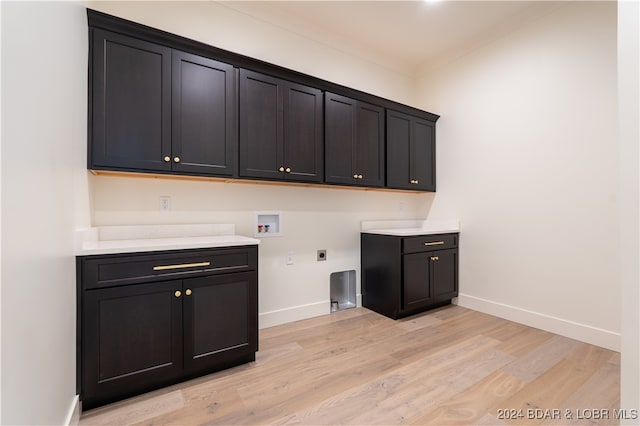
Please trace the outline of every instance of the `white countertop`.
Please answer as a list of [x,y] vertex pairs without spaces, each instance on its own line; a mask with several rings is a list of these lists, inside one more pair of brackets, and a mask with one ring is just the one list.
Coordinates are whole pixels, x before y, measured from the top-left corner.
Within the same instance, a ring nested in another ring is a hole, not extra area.
[[412,236],[427,235],[449,233],[460,233],[459,220],[438,221],[420,220],[403,220],[401,221],[370,221],[362,222],[361,227],[362,232],[367,233],[396,236]]
[[212,248],[235,246],[258,245],[260,240],[248,237],[235,235],[235,225],[201,224],[192,225],[169,225],[117,226],[89,228],[76,231],[76,255],[78,256],[174,250],[187,249]]

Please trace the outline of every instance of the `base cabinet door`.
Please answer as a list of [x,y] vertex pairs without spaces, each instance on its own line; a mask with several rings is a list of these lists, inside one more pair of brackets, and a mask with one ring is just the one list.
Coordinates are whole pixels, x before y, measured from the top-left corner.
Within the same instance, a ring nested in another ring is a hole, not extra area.
[[178,376],[182,370],[182,302],[180,295],[182,281],[161,282],[87,291],[83,300],[83,324],[84,358],[83,369],[84,383],[83,396],[86,408],[126,396],[157,386]]
[[257,350],[257,282],[255,274],[249,273],[232,274],[189,279],[184,281],[184,352],[185,370],[191,372],[200,371],[227,364],[241,356],[253,356]]
[[430,254],[430,258],[434,259],[430,261],[431,271],[431,279],[434,299],[439,300],[450,299],[457,296],[458,288],[458,249],[450,249],[437,251]]
[[430,257],[425,253],[408,254],[403,256],[403,274],[404,274],[402,286],[403,299],[402,310],[409,310],[430,304],[433,300],[430,275],[432,270]]
[[403,310],[411,310],[452,298],[457,296],[457,249],[450,249],[446,250],[432,251],[403,255]]

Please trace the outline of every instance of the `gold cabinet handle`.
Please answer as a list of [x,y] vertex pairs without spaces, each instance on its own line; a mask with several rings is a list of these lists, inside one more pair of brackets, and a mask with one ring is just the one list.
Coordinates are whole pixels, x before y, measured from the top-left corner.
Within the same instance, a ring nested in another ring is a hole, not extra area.
[[155,271],[160,271],[177,269],[181,269],[195,267],[202,267],[209,266],[212,264],[211,263],[207,261],[208,262],[188,263],[184,264],[164,265],[154,266],[153,269]]
[[180,163],[181,159],[179,158],[181,157],[175,156],[173,160],[176,163]]
[[166,155],[168,156],[164,156],[163,160],[165,161],[163,162],[170,162],[171,160],[170,156]]
[[439,259],[439,257],[437,256],[433,256],[429,258],[433,261],[438,261]]
[[287,167],[285,170],[286,173],[290,173],[291,172],[291,168]]
[[177,290],[174,294],[176,298],[179,298],[181,295],[181,291]]
[[436,241],[434,242],[425,242],[424,245],[427,246],[443,245],[446,243],[443,241]]
[[420,182],[416,179],[413,179],[409,182],[412,184],[417,184]]
[[285,171],[285,169],[282,165],[278,170],[278,171],[283,172]]
[[192,290],[191,289],[187,289],[185,292],[186,295],[189,296],[192,294]]

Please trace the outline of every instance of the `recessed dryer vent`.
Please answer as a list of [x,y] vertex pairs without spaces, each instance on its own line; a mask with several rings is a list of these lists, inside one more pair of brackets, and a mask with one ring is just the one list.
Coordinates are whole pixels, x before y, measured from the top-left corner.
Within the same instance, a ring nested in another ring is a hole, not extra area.
[[331,312],[356,307],[356,293],[355,270],[346,270],[348,271],[343,271],[331,273],[330,278],[330,290]]

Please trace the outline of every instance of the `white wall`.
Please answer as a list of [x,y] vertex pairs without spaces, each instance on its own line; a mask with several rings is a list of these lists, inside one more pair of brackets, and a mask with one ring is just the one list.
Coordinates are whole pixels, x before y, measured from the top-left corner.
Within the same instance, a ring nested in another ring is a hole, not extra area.
[[[628,409],[638,409],[640,405],[640,314],[639,225],[639,166],[640,162],[638,142],[640,138],[640,11],[640,4],[636,1],[624,1],[618,2],[618,80],[620,147],[620,210],[621,254],[620,258],[622,290],[621,407]],[[624,424],[636,424],[637,420],[628,419]]]
[[[262,239],[259,250],[259,300],[260,328],[312,316],[329,313],[329,279],[332,272],[347,270],[360,270],[359,243],[360,220],[368,220],[425,217],[432,195],[327,188],[282,186],[238,183],[197,182],[179,180],[92,176],[94,225],[185,223],[235,223],[237,233],[250,236],[254,235],[254,211],[281,211],[284,236]],[[171,212],[159,212],[159,199],[161,195],[171,197]],[[327,261],[316,262],[316,249],[327,249]],[[288,252],[294,252],[294,265],[285,265]],[[360,293],[359,272],[356,292]]]
[[[254,211],[282,211],[284,237],[263,239],[260,246],[259,277],[259,302],[260,326],[264,327],[311,316],[329,313],[329,273],[360,268],[359,243],[360,221],[366,220],[425,217],[433,195],[308,187],[290,187],[256,184],[179,181],[173,180],[95,176],[91,179],[94,225],[185,223],[235,223],[239,234],[253,235]],[[412,95],[410,79],[385,68],[346,54],[336,48],[283,30],[213,2],[161,2],[157,3],[97,2],[89,6],[95,9],[210,44],[382,96],[406,102]],[[159,198],[162,194],[171,196],[172,212],[159,213]],[[316,249],[328,249],[327,262],[316,262]],[[287,266],[285,260],[288,252],[294,252],[294,265]],[[358,273],[357,294],[361,290]]]
[[[268,62],[400,102],[407,103],[413,99],[414,81],[405,75],[391,69],[387,66],[346,53],[338,46],[332,45],[333,41],[314,40],[286,30],[216,2],[208,1],[139,1],[89,2],[90,8],[190,38],[207,44]],[[245,9],[252,7],[245,5]]]
[[430,218],[460,217],[461,223],[460,304],[607,347],[619,349],[620,318],[619,217],[616,62],[616,2],[571,2],[548,15],[421,78],[418,103],[425,109],[435,111],[442,116],[438,123],[438,191],[429,214]]
[[75,403],[75,265],[73,254],[73,229],[89,224],[87,173],[85,169],[86,143],[87,28],[85,10],[76,3],[3,2],[2,9],[2,316],[2,424],[57,425],[68,422]]
[[[438,192],[435,196],[365,191],[90,176],[90,201],[85,168],[87,32],[84,8],[75,3],[1,3],[2,10],[2,245],[1,424],[61,424],[67,422],[75,395],[75,284],[72,231],[81,226],[134,223],[235,222],[240,233],[252,234],[254,210],[282,210],[285,237],[264,240],[260,250],[260,305],[262,325],[303,317],[328,308],[328,272],[359,267],[357,234],[360,220],[417,217],[462,218],[461,300],[485,310],[537,324],[613,347],[618,344],[620,298],[618,233],[619,187],[636,185],[623,175],[623,185],[617,184],[618,154],[615,139],[615,4],[572,4],[423,78],[416,99],[413,82],[385,68],[345,54],[322,43],[297,36],[211,2],[187,3],[94,3],[91,7],[395,100],[424,107],[444,116],[438,123]],[[625,324],[632,335],[623,338],[623,397],[623,406],[638,408],[637,350],[637,263],[624,268],[627,302]],[[637,136],[621,148],[621,164],[637,173],[637,161],[623,155],[637,151]],[[158,212],[158,196],[171,195],[173,211]],[[316,248],[328,248],[329,260],[321,264],[314,261]],[[286,252],[295,252],[295,265],[284,266]],[[625,246],[637,249],[637,238],[622,239]],[[630,27],[637,34],[637,19]]]

